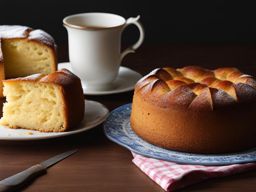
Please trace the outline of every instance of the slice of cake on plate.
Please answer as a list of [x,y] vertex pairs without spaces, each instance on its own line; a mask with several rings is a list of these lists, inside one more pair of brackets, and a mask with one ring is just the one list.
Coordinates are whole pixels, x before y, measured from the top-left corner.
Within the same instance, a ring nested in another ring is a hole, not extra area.
[[74,126],[78,125],[84,116],[84,98],[80,79],[69,71],[65,69],[49,74],[50,75],[37,74],[26,77],[6,80],[3,81],[4,87],[4,96],[6,96],[6,102],[3,107],[3,116],[0,121],[0,125],[5,125],[12,128],[23,128],[32,130],[36,130],[44,132],[60,132],[65,131]]

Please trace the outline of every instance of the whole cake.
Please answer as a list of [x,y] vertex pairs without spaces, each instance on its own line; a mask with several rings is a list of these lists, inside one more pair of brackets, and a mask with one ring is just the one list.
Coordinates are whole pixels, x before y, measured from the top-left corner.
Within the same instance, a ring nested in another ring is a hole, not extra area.
[[65,131],[70,128],[79,124],[79,122],[84,118],[84,98],[81,83],[79,78],[67,70],[64,69],[47,75],[37,74],[26,77],[6,80],[3,81],[4,87],[4,96],[6,96],[6,102],[3,106],[3,116],[0,121],[0,124],[8,126],[12,128],[22,128],[41,131],[44,132],[58,132]]
[[251,148],[256,146],[256,125],[255,121],[256,109],[256,81],[252,76],[244,74],[235,68],[219,68],[215,70],[210,70],[195,66],[189,66],[182,68],[176,69],[168,67],[156,69],[141,79],[136,85],[132,104],[131,119],[131,127],[140,137],[153,144],[166,148],[179,151],[198,153],[220,153],[233,152]]
[[[30,75],[32,74],[39,73],[47,74],[55,71],[57,66],[56,53],[56,46],[54,40],[50,35],[43,31],[38,29],[34,30],[31,28],[24,26],[16,26],[0,25],[0,80],[7,78],[12,78]],[[0,96],[2,96],[2,89],[0,89]],[[0,82],[0,88],[3,86]]]

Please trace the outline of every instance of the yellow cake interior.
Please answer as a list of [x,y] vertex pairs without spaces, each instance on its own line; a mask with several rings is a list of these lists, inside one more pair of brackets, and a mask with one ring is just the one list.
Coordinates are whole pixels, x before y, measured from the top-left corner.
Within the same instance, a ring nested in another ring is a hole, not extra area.
[[32,129],[41,131],[45,132],[56,131],[54,132],[62,131],[65,123],[64,118],[64,105],[60,86],[50,83],[37,82],[29,81],[5,81],[4,84],[4,94],[6,97],[7,102],[3,105],[3,116],[0,122],[2,124],[14,128],[18,128],[20,127],[28,129]]
[[54,65],[55,61],[54,54],[52,54],[52,49],[40,43],[34,41],[30,41],[27,39],[3,39],[1,48],[3,53],[4,63],[4,68],[6,78],[10,78],[30,75],[31,74],[39,73],[46,74],[50,73],[55,70]]

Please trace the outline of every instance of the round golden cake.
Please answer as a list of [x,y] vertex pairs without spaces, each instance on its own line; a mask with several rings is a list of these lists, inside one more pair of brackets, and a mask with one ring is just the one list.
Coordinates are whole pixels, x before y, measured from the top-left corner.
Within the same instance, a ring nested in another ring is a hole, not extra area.
[[195,66],[190,66],[176,69],[168,67],[156,69],[144,77],[136,84],[133,98],[131,116],[131,127],[140,137],[149,142],[156,145],[173,150],[196,153],[226,153],[239,151],[251,148],[256,146],[256,81],[252,76],[244,74],[236,68],[219,68],[215,70],[210,70]]

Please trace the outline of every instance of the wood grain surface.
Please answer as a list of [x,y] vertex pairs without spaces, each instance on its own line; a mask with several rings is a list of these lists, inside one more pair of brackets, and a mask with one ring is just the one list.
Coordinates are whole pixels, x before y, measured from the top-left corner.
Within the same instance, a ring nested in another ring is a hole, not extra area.
[[[24,188],[23,191],[32,192],[53,192],[60,191],[64,192],[73,191],[80,192],[78,191],[97,192],[101,191],[116,192],[125,191],[140,192],[163,191],[159,186],[152,181],[145,175],[131,162],[132,156],[130,152],[122,147],[108,140],[103,133],[102,126],[99,126],[89,131],[81,134],[51,140],[27,142],[28,141],[14,142],[0,141],[0,180],[18,172],[32,165],[42,161],[56,154],[75,148],[80,149],[77,153],[49,169],[47,173]],[[122,64],[139,72],[144,75],[154,68],[167,65],[176,67],[193,64],[211,68],[222,66],[235,66],[250,74],[256,74],[256,46],[249,44],[170,44],[166,45],[145,45],[134,54],[129,54]],[[256,172],[249,172],[229,177],[214,179],[188,187],[183,191],[254,191],[256,188]],[[106,105],[110,111],[121,105],[131,102],[133,92],[125,92],[127,93],[103,96],[86,96],[87,99],[98,101]],[[59,61],[68,61],[68,56],[66,46],[59,46]]]

